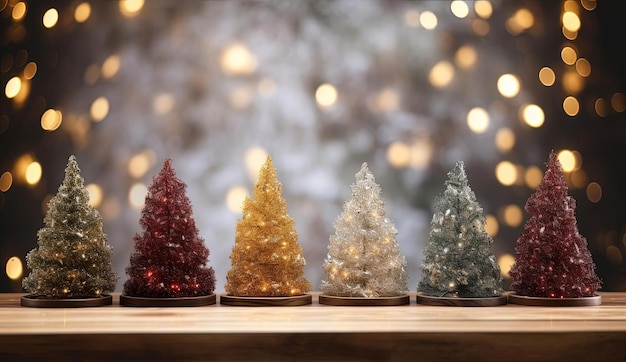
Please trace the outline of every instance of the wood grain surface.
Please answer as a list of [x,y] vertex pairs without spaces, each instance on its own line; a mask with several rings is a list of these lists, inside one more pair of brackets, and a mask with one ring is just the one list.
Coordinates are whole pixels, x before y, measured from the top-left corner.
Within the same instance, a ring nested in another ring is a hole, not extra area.
[[312,303],[312,295],[308,294],[303,295],[279,297],[245,297],[226,295],[220,295],[220,304],[232,306],[255,307],[299,306],[308,305]]

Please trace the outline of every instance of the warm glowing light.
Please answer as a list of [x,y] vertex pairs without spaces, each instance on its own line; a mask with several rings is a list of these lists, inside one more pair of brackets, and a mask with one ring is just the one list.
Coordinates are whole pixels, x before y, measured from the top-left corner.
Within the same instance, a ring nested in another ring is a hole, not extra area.
[[485,132],[489,128],[490,119],[489,115],[485,109],[479,107],[475,107],[470,110],[467,115],[467,122],[468,126],[472,132],[480,134]]
[[626,100],[623,93],[614,93],[611,98],[611,105],[616,112],[624,112],[626,109]]
[[569,97],[566,97],[563,103],[563,108],[566,114],[570,116],[574,116],[578,114],[580,106],[578,101],[575,97],[571,96],[567,96]]
[[436,16],[433,12],[429,11],[425,11],[420,14],[420,18],[419,18],[421,26],[424,28],[428,30],[432,30],[436,28],[438,21]]
[[51,28],[55,26],[57,24],[59,15],[57,10],[53,8],[51,8],[44,13],[42,21],[43,21],[43,26],[46,28]]
[[584,77],[588,77],[590,75],[591,71],[591,66],[588,60],[584,58],[580,58],[576,61],[575,66],[576,70],[578,74]]
[[26,4],[25,2],[18,2],[13,8],[11,13],[12,17],[15,21],[21,21],[24,17],[26,13],[27,9]]
[[517,10],[515,14],[506,21],[506,28],[511,34],[516,35],[530,28],[534,25],[534,17],[532,13],[527,9],[524,8]]
[[570,172],[575,170],[577,165],[576,158],[576,157],[572,151],[568,150],[561,150],[558,154],[559,163],[560,162],[564,172]]
[[545,86],[552,86],[555,82],[556,77],[554,72],[551,68],[547,67],[544,67],[540,70],[539,75],[539,79],[541,83]]
[[20,91],[22,86],[22,82],[20,78],[16,76],[16,77],[11,78],[7,83],[5,87],[5,93],[6,97],[10,99],[16,97]]
[[532,189],[536,189],[539,185],[541,182],[543,177],[543,173],[541,169],[539,167],[535,166],[530,166],[525,170],[524,180],[527,186]]
[[37,71],[37,67],[36,63],[32,62],[29,62],[25,67],[23,73],[25,79],[32,79],[35,75]]
[[438,88],[442,88],[446,86],[451,82],[453,78],[455,73],[453,65],[449,61],[443,60],[434,65],[429,74],[429,81],[433,87]]
[[154,163],[156,158],[156,156],[152,150],[146,150],[132,156],[128,163],[127,169],[130,176],[136,179],[143,177]]
[[594,109],[598,115],[598,116],[602,117],[606,117],[608,114],[608,103],[605,99],[601,98],[596,99],[596,100],[594,104]]
[[581,25],[581,23],[580,19],[576,13],[569,11],[568,11],[563,14],[562,19],[563,25],[568,31],[572,32],[576,32],[580,29]]
[[22,262],[19,257],[15,256],[14,256],[10,258],[9,258],[6,264],[6,273],[9,279],[16,280],[18,279],[22,276],[23,272],[23,266]]
[[518,177],[517,173],[517,169],[515,165],[508,161],[501,161],[496,165],[495,174],[497,179],[502,185],[509,186],[515,184]]
[[376,96],[374,100],[374,108],[381,111],[393,111],[398,109],[400,101],[400,96],[396,90],[390,88],[386,88],[379,92]]
[[520,82],[518,78],[514,75],[510,74],[504,74],[498,78],[497,83],[497,88],[500,94],[506,98],[510,98],[514,97],[519,93],[520,89]]
[[592,182],[587,185],[586,192],[587,196],[590,202],[597,203],[601,200],[602,196],[602,189],[599,183],[595,182]]
[[564,63],[568,65],[574,65],[577,60],[577,54],[575,50],[571,47],[567,46],[562,49],[561,53],[561,57]]
[[89,205],[90,205],[96,208],[99,207],[102,201],[103,197],[103,192],[102,188],[98,185],[93,183],[85,186],[85,187],[89,194]]
[[109,109],[109,103],[107,98],[103,97],[98,97],[92,104],[90,110],[90,114],[94,122],[99,122],[103,120],[108,115]]
[[474,9],[477,15],[482,18],[486,19],[490,18],[493,12],[493,8],[490,2],[491,1],[483,0],[478,0],[474,2]]
[[496,217],[488,213],[485,217],[486,221],[485,226],[485,230],[492,238],[496,236],[499,230],[499,224]]
[[78,23],[82,23],[86,21],[90,17],[91,11],[91,7],[89,3],[85,2],[83,2],[76,7],[74,14],[74,18]]
[[453,14],[458,18],[464,18],[468,16],[469,12],[469,8],[465,1],[461,0],[452,0],[450,4],[450,8]]
[[562,83],[563,81],[563,87],[566,93],[570,94],[575,95],[581,92],[584,87],[585,83],[584,79],[578,73],[574,71],[567,71],[563,76]]
[[0,191],[3,192],[7,192],[10,188],[11,187],[13,182],[13,178],[11,173],[7,171],[3,173],[0,177]]
[[407,10],[404,15],[404,19],[405,23],[407,26],[415,28],[419,26],[420,24],[419,12],[418,12],[414,10]]
[[173,96],[169,93],[161,93],[154,98],[153,105],[153,109],[156,114],[164,115],[170,113],[174,108],[175,104],[175,100]]
[[257,67],[257,61],[254,55],[243,44],[235,43],[226,48],[221,55],[221,68],[225,73],[233,75],[248,75],[254,73]]
[[249,87],[245,86],[241,86],[232,91],[229,96],[229,103],[233,108],[238,109],[245,109],[251,105],[253,98],[253,93]]
[[389,146],[387,150],[387,159],[390,165],[396,168],[403,168],[408,167],[411,161],[411,150],[409,146],[403,142],[399,141],[396,141]]
[[522,211],[520,207],[514,204],[510,204],[505,207],[502,214],[503,219],[505,224],[511,227],[517,227],[521,224],[523,219],[523,215]]
[[479,36],[484,36],[488,34],[490,29],[489,24],[488,22],[482,19],[474,19],[471,24],[471,27],[475,34]]
[[571,173],[571,182],[573,186],[580,189],[584,188],[587,184],[588,180],[587,174],[584,170],[580,169]]
[[465,46],[460,47],[455,54],[455,62],[459,68],[464,69],[469,69],[473,67],[476,63],[477,59],[477,55],[476,51],[474,47],[467,45],[463,45]]
[[49,131],[53,131],[59,128],[62,122],[62,114],[60,111],[53,109],[47,109],[43,114],[41,118],[41,126],[43,130]]
[[516,138],[514,132],[509,128],[504,127],[499,129],[496,133],[495,138],[495,143],[496,147],[500,152],[504,153],[508,152],[515,146]]
[[26,169],[25,174],[25,180],[28,184],[33,185],[37,184],[40,180],[42,175],[42,168],[39,162],[35,161],[30,163]]
[[251,180],[255,180],[258,176],[260,169],[267,159],[268,155],[267,151],[261,147],[252,147],[246,151],[244,158],[247,171],[249,176]]
[[524,122],[531,127],[538,128],[542,126],[545,120],[545,116],[542,108],[537,105],[531,104],[527,105],[523,105],[521,108],[521,117]]
[[240,186],[234,186],[229,189],[227,193],[225,202],[227,207],[231,212],[238,213],[242,213],[242,206],[245,199],[248,195],[247,191],[244,187]]
[[581,4],[586,10],[591,11],[595,9],[597,4],[596,5],[596,0],[581,0]]
[[102,77],[106,79],[114,77],[118,72],[120,68],[121,64],[120,57],[117,55],[110,55],[104,62],[101,69]]
[[120,12],[126,17],[133,17],[139,14],[144,5],[144,0],[120,0],[119,5]]
[[100,69],[98,65],[94,64],[92,64],[86,68],[84,75],[84,78],[85,84],[89,85],[93,85],[99,78],[100,74]]
[[336,88],[331,84],[326,83],[321,85],[317,88],[315,94],[315,98],[317,103],[320,107],[325,108],[330,107],[336,103],[338,97],[338,93]]
[[139,209],[143,208],[145,202],[145,198],[147,194],[147,188],[145,184],[141,183],[136,183],[130,188],[128,196],[129,203],[134,209]]
[[500,272],[502,277],[507,279],[510,278],[509,272],[512,266],[515,262],[515,258],[512,254],[505,253],[500,256],[497,260],[497,262],[500,268]]

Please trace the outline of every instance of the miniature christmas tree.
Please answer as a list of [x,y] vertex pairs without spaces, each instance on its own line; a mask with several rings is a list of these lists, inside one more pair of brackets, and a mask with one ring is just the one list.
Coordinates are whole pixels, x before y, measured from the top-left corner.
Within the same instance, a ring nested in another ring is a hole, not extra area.
[[38,247],[30,251],[27,256],[27,265],[31,272],[23,281],[23,287],[34,296],[60,299],[97,297],[114,290],[118,277],[112,265],[112,248],[108,243],[108,237],[103,230],[102,218],[96,209],[89,204],[89,195],[84,185],[76,159],[72,154],[69,158],[65,173],[65,177],[56,194],[48,203],[48,210],[44,219],[45,226],[38,231]]
[[124,286],[124,295],[136,297],[161,298],[174,298],[212,295],[215,287],[215,276],[213,268],[206,266],[209,253],[204,241],[199,235],[192,213],[192,208],[186,193],[186,184],[177,178],[170,159],[166,159],[162,169],[149,187],[140,221],[143,232],[134,236],[135,248],[126,271],[129,277]]
[[366,163],[364,163],[356,176],[356,183],[351,186],[352,198],[344,204],[343,211],[334,223],[335,234],[330,237],[327,257],[323,266],[327,278],[321,282],[321,291],[328,295],[346,297],[383,297],[403,295],[408,291],[405,256],[401,254],[396,239],[397,231],[392,221],[385,217],[384,201],[381,196],[381,188],[376,182]]
[[482,298],[499,296],[502,290],[502,280],[499,267],[491,250],[493,239],[485,232],[485,219],[482,208],[476,200],[475,194],[469,186],[463,163],[460,160],[448,175],[445,192],[435,200],[435,212],[432,219],[429,242],[424,251],[424,260],[421,268],[422,278],[417,289],[426,296],[442,297]]
[[569,195],[561,166],[556,154],[551,151],[543,179],[534,194],[528,200],[524,209],[532,216],[526,223],[522,235],[517,239],[516,260],[510,271],[511,279],[511,287],[518,295],[525,296],[551,298],[575,298],[592,296],[599,288],[601,283],[594,270],[595,267],[585,238],[579,234],[575,214],[575,200]]
[[258,179],[254,189],[254,199],[246,198],[243,205],[242,219],[237,222],[236,228],[235,243],[230,256],[232,267],[227,273],[225,289],[227,294],[240,297],[273,297],[302,295],[310,290],[310,285],[303,273],[305,263],[294,221],[287,213],[286,201],[281,196],[282,186],[277,177],[271,158],[268,158],[260,170]]

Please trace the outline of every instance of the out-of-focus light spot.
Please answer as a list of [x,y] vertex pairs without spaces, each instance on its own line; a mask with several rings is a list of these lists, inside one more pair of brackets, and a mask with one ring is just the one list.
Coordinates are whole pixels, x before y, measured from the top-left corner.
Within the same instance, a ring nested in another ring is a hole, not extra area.
[[229,189],[226,195],[225,202],[227,207],[231,212],[236,213],[242,213],[242,205],[245,199],[248,195],[247,191],[244,187],[238,186],[234,186]]
[[594,10],[596,7],[596,0],[582,0],[581,3],[582,7],[587,10],[590,11]]
[[493,237],[492,238],[496,236],[499,230],[499,224],[496,217],[490,214],[488,214],[484,217],[486,218],[485,229],[489,236]]
[[25,173],[25,180],[29,185],[33,185],[37,184],[40,180],[42,175],[42,168],[39,162],[34,161],[27,166]]
[[597,203],[601,200],[602,196],[602,189],[599,183],[595,182],[592,182],[587,185],[586,192],[587,196],[590,202]]
[[22,262],[19,257],[15,256],[9,258],[6,264],[6,273],[9,279],[13,280],[17,280],[18,279],[22,276],[23,272],[23,266]]
[[490,18],[493,12],[493,8],[490,2],[491,1],[483,0],[478,0],[474,2],[474,9],[477,15],[482,18],[486,19]]
[[24,17],[26,13],[27,9],[26,4],[25,2],[19,2],[13,7],[11,15],[13,19],[17,22],[17,21],[21,21]]
[[575,66],[576,70],[578,74],[584,77],[588,77],[591,73],[591,66],[588,60],[584,58],[580,58],[576,61]]
[[519,93],[520,89],[520,81],[515,75],[511,74],[503,74],[498,78],[497,83],[497,88],[500,94],[506,98],[510,98],[514,97]]
[[132,156],[128,163],[127,169],[130,176],[136,179],[143,177],[154,163],[156,158],[154,151],[150,150],[145,150]]
[[53,109],[47,109],[43,114],[41,118],[41,126],[43,130],[49,131],[53,131],[59,128],[62,122],[62,114],[60,111]]
[[455,73],[453,65],[449,61],[443,60],[434,65],[429,74],[429,81],[433,87],[438,88],[442,88],[450,84],[453,78]]
[[579,13],[578,0],[567,0],[563,2],[563,10],[567,12],[567,11],[572,12]]
[[585,80],[577,72],[571,71],[567,71],[563,76],[562,83],[563,81],[563,88],[566,93],[570,94],[575,95],[581,92],[585,84]]
[[17,158],[14,164],[12,173],[14,177],[17,181],[21,182],[25,182],[25,177],[26,171],[28,167],[34,160],[33,155],[26,153]]
[[479,134],[484,133],[488,129],[490,121],[489,115],[485,109],[479,107],[475,107],[470,110],[467,115],[467,122],[468,126],[472,132]]
[[320,107],[325,108],[330,107],[335,104],[338,98],[338,93],[336,88],[332,84],[327,83],[320,85],[317,89],[315,93],[315,98],[317,103]]
[[436,28],[438,21],[438,20],[436,16],[433,12],[429,11],[425,11],[420,14],[419,20],[422,27],[428,30],[432,30]]
[[144,0],[120,0],[119,5],[119,9],[123,16],[128,17],[133,17],[139,14],[144,5]]
[[262,78],[258,83],[257,89],[259,93],[260,94],[264,96],[269,96],[273,94],[275,92],[276,88],[276,84],[274,80],[270,78]]
[[103,191],[101,187],[101,186],[92,183],[85,186],[86,190],[88,191],[89,197],[89,205],[90,205],[95,208],[99,207],[102,201],[103,197]]
[[568,65],[574,65],[577,60],[577,54],[575,50],[573,48],[569,46],[564,46],[561,52],[561,57],[564,63]]
[[247,171],[248,175],[251,180],[256,180],[260,169],[266,161],[268,154],[264,148],[260,147],[252,147],[246,151],[244,158]]
[[387,159],[390,165],[396,168],[403,168],[408,167],[411,161],[411,150],[409,146],[403,142],[397,141],[388,146],[387,153]]
[[586,173],[582,168],[571,173],[571,182],[574,187],[581,189],[586,187],[588,180],[587,174]]
[[490,29],[489,23],[486,21],[482,19],[474,19],[471,24],[471,27],[474,33],[479,36],[484,36],[488,34]]
[[552,86],[555,82],[556,77],[554,72],[551,68],[547,67],[544,67],[540,70],[539,75],[539,79],[541,83],[545,86]]
[[608,103],[605,99],[601,98],[597,98],[594,104],[594,109],[598,116],[605,118],[608,114]]
[[462,0],[452,0],[450,4],[450,8],[453,14],[458,18],[464,18],[468,16],[469,12],[469,8],[466,2]]
[[29,62],[25,67],[23,73],[25,79],[32,79],[35,75],[37,71],[37,67],[36,63],[32,62]]
[[477,54],[475,48],[469,45],[464,45],[457,50],[455,54],[455,62],[459,68],[464,69],[468,69],[472,68],[476,64],[477,58]]
[[13,181],[13,177],[11,173],[7,171],[0,176],[0,191],[2,192],[6,192],[11,188]]
[[410,164],[411,167],[417,169],[422,169],[426,167],[429,163],[432,157],[433,149],[429,137],[420,137],[413,142],[410,146],[411,157]]
[[522,222],[523,218],[523,214],[521,209],[518,205],[510,204],[505,207],[502,214],[503,219],[505,224],[511,227],[518,227]]
[[143,208],[145,202],[145,198],[147,194],[147,188],[145,184],[141,183],[136,183],[130,188],[128,196],[129,203],[133,208],[138,209]]
[[113,77],[117,74],[119,70],[121,65],[121,61],[119,55],[111,55],[104,61],[102,67],[101,71],[103,79],[108,79]]
[[520,112],[522,120],[529,126],[534,128],[538,128],[542,126],[545,120],[545,116],[542,108],[537,105],[531,104],[521,106],[521,112]]
[[563,109],[567,115],[572,116],[574,116],[578,114],[580,106],[578,101],[575,97],[571,96],[567,96],[569,97],[566,97],[563,103]]
[[99,210],[104,220],[113,220],[119,217],[121,210],[120,201],[116,198],[106,198],[103,202]]
[[222,52],[221,59],[221,68],[226,74],[237,75],[248,75],[253,73],[257,68],[257,61],[255,56],[249,51],[247,47],[239,43],[234,43],[229,46]]
[[90,17],[91,11],[91,7],[89,3],[85,2],[83,2],[76,7],[74,14],[74,18],[78,23],[82,23],[86,21]]
[[572,151],[568,150],[561,150],[558,154],[558,159],[561,164],[562,167],[564,172],[570,172],[575,170],[577,165],[576,164],[576,157]]
[[385,88],[376,95],[374,101],[374,109],[385,112],[386,111],[394,111],[398,109],[400,101],[400,97],[397,91],[393,89],[389,88]]
[[12,54],[7,54],[0,59],[0,72],[5,73],[9,71],[13,66],[14,60],[14,58]]
[[515,165],[508,161],[501,161],[496,165],[495,174],[497,179],[502,185],[509,186],[515,184],[518,177],[517,173],[517,169]]
[[626,109],[626,100],[623,93],[614,93],[611,98],[611,105],[616,112],[624,112]]
[[22,82],[20,78],[16,76],[16,77],[11,78],[7,83],[5,87],[5,93],[6,97],[10,99],[16,97],[20,91],[22,86]]
[[415,28],[419,26],[420,24],[419,12],[415,10],[407,10],[404,14],[404,21],[407,26]]
[[527,186],[532,189],[536,189],[539,185],[541,182],[543,177],[543,173],[541,169],[539,167],[535,166],[530,166],[525,170],[524,180]]
[[510,278],[510,277],[509,273],[512,266],[515,262],[515,258],[512,254],[505,253],[500,256],[497,260],[498,265],[499,265],[501,276],[506,279]]
[[251,104],[253,99],[253,93],[248,86],[241,86],[236,89],[230,94],[229,99],[229,103],[233,108],[238,109],[244,109],[248,108]]
[[516,139],[514,132],[509,128],[504,127],[499,129],[496,133],[495,138],[495,143],[496,147],[500,152],[505,153],[509,152],[515,145]]
[[578,32],[572,32],[568,30],[563,26],[562,29],[562,33],[565,38],[571,41],[572,41],[576,39],[578,35]]
[[44,13],[42,21],[45,28],[51,28],[53,27],[57,24],[59,15],[58,16],[58,12],[55,8],[51,8]]
[[616,246],[612,245],[611,245],[607,247],[606,252],[606,257],[608,261],[612,263],[618,265],[622,263],[623,257],[621,251]]
[[170,113],[174,109],[175,103],[174,97],[169,93],[161,93],[154,98],[153,105],[153,109],[156,114],[162,115]]
[[94,122],[99,122],[103,120],[108,115],[109,109],[109,103],[107,98],[103,97],[98,97],[92,104],[90,110],[90,115]]
[[576,32],[580,29],[581,25],[581,23],[580,19],[576,13],[569,11],[565,11],[562,17],[563,26],[564,26],[567,30],[572,32]]
[[508,19],[505,24],[508,31],[513,35],[517,35],[522,32],[530,28],[534,25],[534,18],[533,14],[529,10],[525,8],[521,8],[515,12],[515,14]]
[[100,75],[100,69],[98,65],[94,64],[92,64],[86,68],[84,75],[84,80],[86,85],[92,85],[99,79]]

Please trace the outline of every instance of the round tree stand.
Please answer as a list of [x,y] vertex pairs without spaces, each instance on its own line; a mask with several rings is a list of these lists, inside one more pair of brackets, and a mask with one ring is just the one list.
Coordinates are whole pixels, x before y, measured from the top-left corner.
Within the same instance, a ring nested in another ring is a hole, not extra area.
[[228,295],[220,295],[220,304],[234,306],[248,306],[252,307],[269,306],[298,306],[312,304],[312,297],[309,293],[304,295],[281,297],[244,297]]
[[346,297],[321,294],[319,297],[319,303],[321,304],[337,306],[393,306],[406,305],[410,304],[410,298],[408,294],[399,296],[381,297]]
[[43,296],[32,295],[28,295],[21,297],[20,302],[21,305],[26,307],[47,308],[67,308],[90,307],[96,307],[110,305],[112,304],[112,295],[104,294],[99,297],[86,297],[82,298],[78,297],[74,298],[51,298]]
[[448,306],[471,307],[485,307],[498,306],[507,304],[507,295],[502,295],[495,297],[472,298],[456,297],[437,297],[424,295],[420,293],[417,293],[417,303],[419,304],[435,306]]
[[211,305],[216,303],[216,294],[210,294],[212,295],[189,297],[154,298],[150,297],[139,297],[123,295],[120,295],[120,305],[132,307],[191,307]]
[[591,297],[569,298],[556,298],[534,297],[517,295],[516,293],[510,293],[508,296],[509,303],[514,304],[530,306],[539,306],[562,307],[592,306],[601,305],[601,295],[595,295]]

